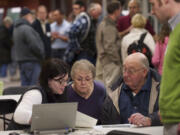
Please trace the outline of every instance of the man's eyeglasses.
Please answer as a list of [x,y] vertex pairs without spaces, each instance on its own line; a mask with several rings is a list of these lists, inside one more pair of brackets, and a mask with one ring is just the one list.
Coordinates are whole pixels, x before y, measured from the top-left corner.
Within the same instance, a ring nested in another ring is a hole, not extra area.
[[80,10],[80,8],[73,8],[73,10]]
[[129,69],[123,68],[123,73],[133,74],[137,73],[137,72],[142,70],[144,68],[134,69]]

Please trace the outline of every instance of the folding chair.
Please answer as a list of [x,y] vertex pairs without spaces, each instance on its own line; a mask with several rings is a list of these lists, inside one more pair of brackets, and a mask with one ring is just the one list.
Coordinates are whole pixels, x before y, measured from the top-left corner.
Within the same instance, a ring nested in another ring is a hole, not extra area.
[[[3,115],[0,118],[1,119],[2,119],[4,124],[3,127],[4,125],[4,130],[6,130],[6,125],[8,125],[8,121],[9,123],[10,119],[6,118],[5,115],[10,113],[14,113],[15,109],[16,109],[17,103],[15,100],[11,99],[0,99],[0,115]],[[2,94],[5,95],[16,95],[23,94],[27,89],[28,91],[28,86],[12,86],[14,87],[9,87],[4,89]]]
[[16,109],[17,103],[15,100],[11,99],[0,99],[0,115],[3,115],[1,116],[0,117],[1,120],[2,118],[3,122],[3,127],[5,131],[6,129],[6,125],[8,125],[8,124],[11,120],[5,117],[6,114],[14,113],[15,109]]
[[29,86],[12,86],[14,87],[9,87],[4,89],[3,91],[3,95],[16,95],[19,94],[17,95],[22,94],[27,90],[28,90]]

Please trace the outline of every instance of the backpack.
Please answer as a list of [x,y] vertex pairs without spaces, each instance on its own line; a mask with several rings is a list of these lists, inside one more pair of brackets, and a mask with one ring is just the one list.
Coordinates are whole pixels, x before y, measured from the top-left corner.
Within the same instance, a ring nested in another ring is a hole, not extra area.
[[143,42],[147,33],[146,32],[141,35],[139,40],[135,41],[129,45],[128,49],[127,50],[127,54],[129,55],[136,52],[140,52],[144,54],[148,59],[150,65],[152,68],[151,58],[152,60],[152,55],[151,51],[147,45],[148,44],[146,44]]

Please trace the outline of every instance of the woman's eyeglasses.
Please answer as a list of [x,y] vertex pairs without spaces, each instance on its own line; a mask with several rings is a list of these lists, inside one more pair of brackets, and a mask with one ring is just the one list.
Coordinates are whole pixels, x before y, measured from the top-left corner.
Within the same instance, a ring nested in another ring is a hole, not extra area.
[[58,79],[52,79],[55,81],[60,83],[58,84],[64,85],[64,84],[69,82],[69,79],[60,78]]

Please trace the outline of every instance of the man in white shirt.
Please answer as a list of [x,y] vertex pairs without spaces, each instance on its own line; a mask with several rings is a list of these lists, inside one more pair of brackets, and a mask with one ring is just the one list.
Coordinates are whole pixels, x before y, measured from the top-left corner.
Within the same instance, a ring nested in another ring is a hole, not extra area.
[[69,39],[68,35],[70,28],[71,24],[68,22],[63,18],[63,14],[62,11],[61,11],[57,9],[58,10],[55,10],[53,14],[55,18],[56,21],[55,22],[51,24],[51,34],[53,41],[51,46],[52,50],[52,57],[57,58],[63,59],[62,58],[64,55],[64,53],[68,45],[68,41]]

